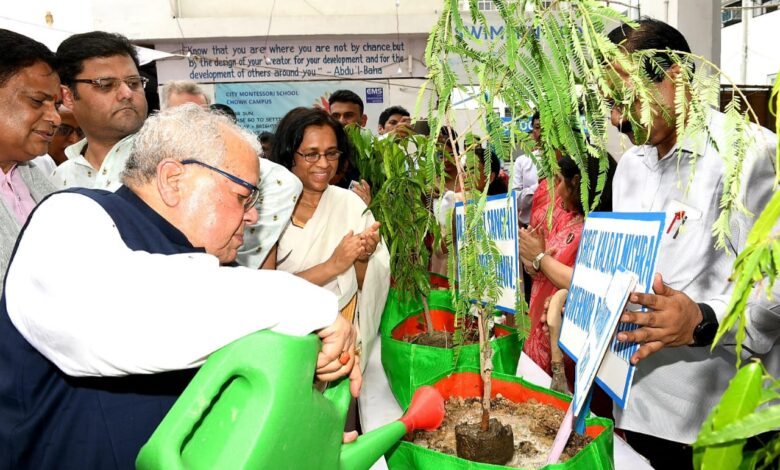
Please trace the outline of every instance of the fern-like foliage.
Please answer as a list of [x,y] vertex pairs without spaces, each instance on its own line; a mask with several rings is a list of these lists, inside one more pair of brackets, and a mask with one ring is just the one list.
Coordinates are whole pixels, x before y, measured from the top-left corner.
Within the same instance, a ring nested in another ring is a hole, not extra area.
[[[442,124],[487,134],[484,140],[505,160],[519,147],[529,153],[533,145],[512,121],[503,124],[494,114],[495,98],[504,102],[514,117],[528,116],[538,110],[541,116],[542,144],[539,155],[533,157],[538,169],[548,178],[551,201],[554,196],[553,175],[558,171],[557,154],[569,154],[581,169],[583,207],[588,208],[590,182],[586,172],[588,158],[598,159],[602,170],[596,185],[597,196],[604,187],[607,164],[607,119],[613,109],[621,110],[638,144],[651,143],[648,138],[661,119],[674,126],[678,143],[685,142],[695,149],[710,145],[717,149],[726,167],[720,199],[721,214],[711,229],[717,246],[727,246],[734,211],[747,212],[740,199],[745,190],[740,183],[744,162],[755,137],[748,118],[754,116],[740,91],[733,86],[734,98],[726,110],[726,135],[716,143],[709,132],[710,109],[716,106],[720,88],[721,70],[705,58],[681,51],[647,50],[629,53],[607,39],[606,32],[621,22],[634,26],[628,19],[599,1],[494,0],[504,35],[491,39],[476,39],[465,26],[464,17],[486,29],[489,23],[474,1],[469,0],[467,12],[460,13],[457,0],[445,0],[440,16],[430,36],[425,58],[430,71],[426,85],[432,136],[437,136]],[[720,333],[735,325],[741,326],[737,338],[744,338],[744,307],[755,283],[766,278],[771,285],[780,270],[780,242],[769,231],[780,215],[780,198],[777,194],[756,226],[744,253],[737,259],[735,295]],[[484,284],[496,281],[491,277],[490,246],[479,236],[479,225],[485,196],[469,194],[462,238],[458,247],[458,279],[464,300],[458,303],[458,315],[465,315],[471,306],[465,299],[494,300],[497,293]],[[453,123],[452,97],[455,89],[474,95],[478,118],[468,123]],[[674,80],[675,102],[666,103],[652,77],[659,75]],[[699,152],[682,152],[678,145],[676,159],[691,158],[690,167],[694,169]],[[678,183],[687,188],[696,175],[692,170],[687,180]],[[456,275],[456,259],[450,259],[450,276]],[[428,151],[431,156],[435,151],[432,138]],[[775,84],[774,95],[776,103],[780,85]],[[668,56],[671,63],[661,63],[661,56]],[[428,177],[436,171],[429,166]],[[780,149],[777,162],[780,169]]]
[[424,170],[428,162],[427,152],[428,142],[427,137],[418,135],[399,140],[392,138],[379,139],[357,127],[349,126],[347,132],[356,154],[356,164],[362,176],[371,183],[373,196],[369,207],[377,220],[381,222],[380,232],[389,249],[391,273],[401,300],[416,299],[429,294],[431,288],[427,269],[430,255],[425,245],[427,237],[439,238],[439,227],[425,202],[430,182]]

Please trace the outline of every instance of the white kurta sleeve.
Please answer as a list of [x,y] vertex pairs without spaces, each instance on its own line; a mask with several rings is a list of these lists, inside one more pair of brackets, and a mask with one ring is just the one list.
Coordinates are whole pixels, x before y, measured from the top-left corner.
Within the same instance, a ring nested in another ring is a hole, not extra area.
[[198,366],[212,352],[245,335],[263,329],[294,335],[303,335],[332,324],[338,313],[336,296],[287,272],[221,267],[215,257],[201,253],[168,256],[132,250],[124,243],[112,219],[94,200],[79,194],[65,193],[52,196],[35,211],[23,235],[8,273],[6,300],[10,319],[23,336],[37,349],[67,374],[75,376],[110,376],[161,372]]

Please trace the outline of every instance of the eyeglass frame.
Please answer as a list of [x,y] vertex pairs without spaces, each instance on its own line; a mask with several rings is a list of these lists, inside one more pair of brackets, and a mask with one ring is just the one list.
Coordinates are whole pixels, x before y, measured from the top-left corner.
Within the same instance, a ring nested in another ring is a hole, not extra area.
[[[323,157],[329,161],[338,161],[344,153],[343,151],[336,149],[333,150],[336,154],[335,158],[331,158],[327,156],[327,153],[332,152],[330,151],[321,153],[317,152],[313,152],[305,154],[301,152],[296,150],[295,153],[299,155],[306,163],[312,164],[316,163]],[[316,156],[316,159],[312,160],[308,157]]]
[[[86,136],[82,128],[78,126],[75,127],[65,123],[59,125],[55,131],[57,135],[67,138],[68,137],[75,132],[80,139],[82,139]],[[64,132],[64,129],[70,129],[66,132]]]
[[[89,84],[101,91],[106,92],[111,92],[117,90],[121,83],[127,85],[130,90],[134,92],[144,90],[149,82],[148,78],[138,75],[132,76],[123,78],[113,77],[99,77],[92,79],[88,79],[84,78],[80,79],[72,79],[73,83],[80,83]],[[104,88],[104,85],[100,82],[104,80],[116,80],[115,84],[110,88]],[[140,88],[133,88],[129,83],[128,85],[127,80],[137,80],[140,82]]]
[[225,171],[195,159],[186,159],[179,162],[183,165],[196,164],[211,170],[225,177],[231,181],[244,187],[245,188],[250,190],[251,192],[244,204],[245,211],[249,210],[256,204],[260,197],[260,188],[244,180]]

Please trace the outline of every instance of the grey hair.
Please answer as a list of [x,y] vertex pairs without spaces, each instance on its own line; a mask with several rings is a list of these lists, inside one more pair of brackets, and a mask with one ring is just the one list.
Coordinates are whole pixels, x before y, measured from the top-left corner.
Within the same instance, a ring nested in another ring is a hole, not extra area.
[[226,150],[221,131],[234,131],[259,155],[262,149],[254,134],[236,125],[225,115],[205,109],[190,102],[183,105],[161,111],[149,117],[136,135],[130,155],[123,173],[123,182],[131,187],[152,182],[156,176],[158,164],[165,159],[183,160],[194,159],[219,168],[223,162]]
[[160,98],[161,102],[161,109],[167,109],[170,98],[172,94],[179,94],[202,95],[206,101],[206,105],[212,104],[210,98],[198,84],[192,81],[186,80],[179,80],[177,81],[171,81],[165,84],[162,89]]

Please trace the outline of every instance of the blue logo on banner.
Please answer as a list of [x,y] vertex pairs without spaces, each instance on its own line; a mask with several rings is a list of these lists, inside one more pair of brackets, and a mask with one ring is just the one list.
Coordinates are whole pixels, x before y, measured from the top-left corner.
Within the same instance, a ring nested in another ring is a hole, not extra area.
[[366,87],[366,103],[384,103],[383,94],[383,88],[379,87]]

